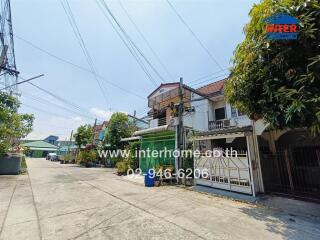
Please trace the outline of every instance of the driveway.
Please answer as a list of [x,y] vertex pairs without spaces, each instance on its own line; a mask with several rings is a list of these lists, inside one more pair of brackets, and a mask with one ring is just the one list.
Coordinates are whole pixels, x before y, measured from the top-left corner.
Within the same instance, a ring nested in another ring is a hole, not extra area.
[[0,176],[0,240],[33,239],[167,239],[312,239],[320,239],[320,220],[314,217],[298,216],[275,210],[222,198],[199,193],[181,188],[175,187],[146,188],[139,184],[131,182],[112,173],[111,169],[90,169],[82,168],[72,165],[62,165],[42,159],[27,159],[29,175],[9,176]]

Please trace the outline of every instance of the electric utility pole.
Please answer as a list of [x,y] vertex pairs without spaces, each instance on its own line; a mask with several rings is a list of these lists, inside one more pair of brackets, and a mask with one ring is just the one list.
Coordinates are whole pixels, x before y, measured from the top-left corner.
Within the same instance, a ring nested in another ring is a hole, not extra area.
[[93,130],[94,135],[93,136],[92,144],[94,145],[95,143],[95,131],[97,124],[97,118],[96,118],[94,123]]
[[73,133],[73,129],[71,132],[69,141],[68,146],[67,155],[69,155],[71,142],[72,141]]
[[177,171],[182,168],[182,163],[183,159],[181,155],[181,153],[183,149],[183,140],[184,142],[183,135],[183,113],[184,107],[183,96],[184,92],[183,83],[183,79],[181,76],[179,86],[179,96],[178,115],[178,120],[177,133],[178,149],[180,153],[178,160],[178,165],[177,163],[178,169],[175,170]]

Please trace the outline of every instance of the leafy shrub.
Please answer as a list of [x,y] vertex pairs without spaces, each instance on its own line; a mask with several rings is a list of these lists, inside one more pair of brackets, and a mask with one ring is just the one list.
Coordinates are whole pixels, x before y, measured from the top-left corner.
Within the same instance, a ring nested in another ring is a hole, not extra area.
[[77,163],[80,164],[84,164],[95,161],[97,158],[97,154],[95,150],[91,150],[89,151],[80,151],[80,152],[77,158]]
[[0,152],[0,156],[4,155],[11,150],[14,145],[13,139],[19,139],[24,137],[33,130],[32,128],[34,117],[33,115],[25,114],[19,114],[18,111],[20,104],[19,100],[9,94],[4,92],[0,92]]
[[127,162],[123,161],[118,162],[116,164],[117,172],[119,175],[126,174],[127,171],[129,167]]
[[126,148],[127,151],[129,151],[129,155],[126,159],[126,160],[131,168],[135,169],[139,167],[139,160],[136,156],[136,151],[139,150],[140,146],[140,142],[136,141],[138,142],[133,142],[129,143],[129,144]]

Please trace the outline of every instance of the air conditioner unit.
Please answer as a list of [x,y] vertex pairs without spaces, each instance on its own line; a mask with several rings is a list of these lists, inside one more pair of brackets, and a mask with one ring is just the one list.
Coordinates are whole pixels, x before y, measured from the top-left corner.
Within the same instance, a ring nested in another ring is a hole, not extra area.
[[231,125],[231,123],[229,119],[225,119],[224,121],[223,119],[223,127],[230,127]]
[[175,126],[179,125],[179,121],[178,117],[172,117],[171,119],[170,117],[169,124],[171,126]]
[[223,120],[223,127],[227,128],[230,127],[236,127],[237,125],[237,121],[236,120],[232,118],[233,119],[229,119]]

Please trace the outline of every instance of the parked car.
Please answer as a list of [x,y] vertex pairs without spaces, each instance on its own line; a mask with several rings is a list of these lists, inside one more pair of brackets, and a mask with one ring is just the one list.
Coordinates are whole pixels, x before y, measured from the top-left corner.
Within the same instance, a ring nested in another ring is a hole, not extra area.
[[54,161],[59,161],[59,158],[57,154],[55,153],[49,153],[46,158],[47,160]]

